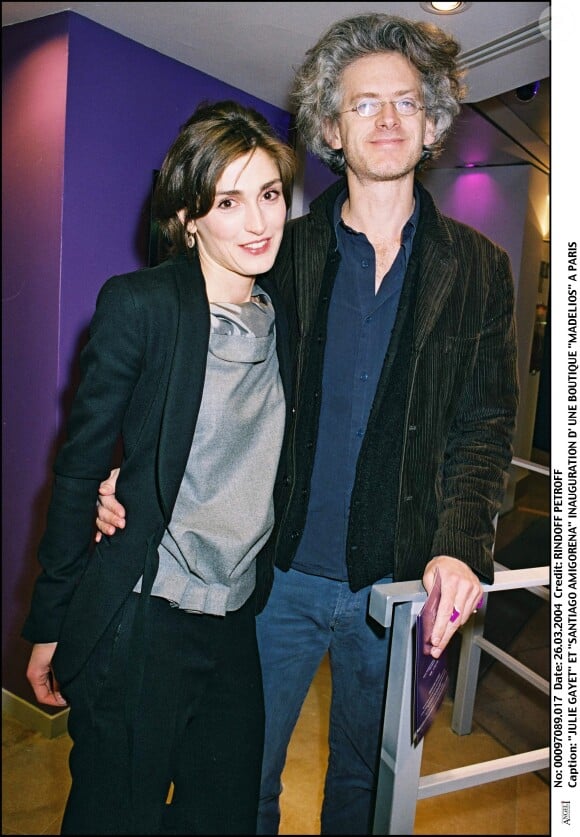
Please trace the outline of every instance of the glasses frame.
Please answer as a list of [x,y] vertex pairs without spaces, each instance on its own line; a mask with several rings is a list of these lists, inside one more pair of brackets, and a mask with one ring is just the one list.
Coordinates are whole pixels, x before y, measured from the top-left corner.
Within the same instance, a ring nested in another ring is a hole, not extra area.
[[[426,109],[426,106],[416,104],[416,110],[412,113],[402,113],[399,109],[398,105],[404,101],[409,101],[409,99],[389,100],[380,100],[369,97],[360,101],[358,104],[344,111],[338,112],[338,115],[354,112],[360,117],[364,119],[368,119],[378,115],[386,103],[394,106],[398,114],[402,116],[406,116],[410,117],[415,115],[420,111]],[[365,115],[360,113],[359,108],[364,102],[368,102],[370,101],[375,102],[379,105],[379,109],[374,114]]]

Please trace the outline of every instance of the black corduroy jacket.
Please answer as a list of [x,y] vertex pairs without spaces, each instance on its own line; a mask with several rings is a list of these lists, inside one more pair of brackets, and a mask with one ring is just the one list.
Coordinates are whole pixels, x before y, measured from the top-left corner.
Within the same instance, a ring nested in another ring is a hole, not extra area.
[[[381,374],[358,461],[349,517],[346,558],[351,589],[356,590],[374,583],[392,571],[395,580],[419,579],[431,557],[447,554],[465,561],[485,582],[493,582],[494,517],[502,503],[518,400],[513,282],[507,253],[479,232],[439,213],[429,193],[419,184],[421,206],[419,221],[391,343]],[[340,180],[313,202],[308,215],[289,222],[274,272],[285,302],[293,347],[295,387],[292,420],[276,487],[276,528],[268,546],[278,567],[286,571],[291,565],[304,528],[316,443],[329,301],[339,262],[332,220],[333,202],[346,183]]]

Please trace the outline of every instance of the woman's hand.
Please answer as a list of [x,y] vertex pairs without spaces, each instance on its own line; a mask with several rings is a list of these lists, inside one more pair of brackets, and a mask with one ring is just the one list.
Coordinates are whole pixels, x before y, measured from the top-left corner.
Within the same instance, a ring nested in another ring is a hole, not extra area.
[[27,669],[26,676],[32,687],[37,701],[42,704],[59,707],[64,707],[68,705],[60,690],[52,671],[51,663],[57,646],[57,642],[34,644]]

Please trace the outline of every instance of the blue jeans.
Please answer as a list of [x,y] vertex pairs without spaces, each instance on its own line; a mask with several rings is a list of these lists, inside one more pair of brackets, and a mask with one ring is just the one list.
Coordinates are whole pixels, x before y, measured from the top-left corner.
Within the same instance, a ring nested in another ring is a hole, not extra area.
[[321,834],[371,834],[376,780],[379,761],[389,639],[389,633],[367,615],[370,586],[354,594],[347,583],[291,570],[284,572],[276,569],[273,589],[265,609],[257,618],[258,641],[262,666],[266,717],[265,740],[257,834],[278,834],[280,816],[279,797],[282,790],[281,778],[289,742],[311,683],[325,654],[329,650],[332,687],[329,735],[329,756],[321,817]]

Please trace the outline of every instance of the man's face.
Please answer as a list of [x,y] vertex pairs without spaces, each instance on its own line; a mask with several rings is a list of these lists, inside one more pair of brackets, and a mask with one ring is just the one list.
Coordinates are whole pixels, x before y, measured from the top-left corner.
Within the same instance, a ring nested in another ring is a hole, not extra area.
[[[432,122],[425,118],[425,110],[419,110],[413,115],[401,115],[392,103],[401,100],[412,100],[423,106],[423,96],[419,74],[406,58],[397,52],[388,52],[361,57],[345,68],[342,78],[343,99],[340,110],[348,112],[339,114],[335,124],[329,127],[326,140],[333,149],[343,149],[348,169],[360,180],[387,181],[400,179],[413,172],[421,156],[423,146],[431,144],[435,138]],[[377,115],[364,117],[347,108],[353,108],[364,99],[376,99],[383,103]]]

